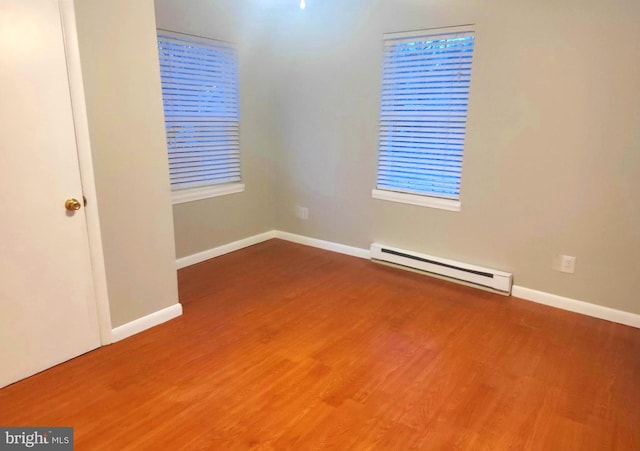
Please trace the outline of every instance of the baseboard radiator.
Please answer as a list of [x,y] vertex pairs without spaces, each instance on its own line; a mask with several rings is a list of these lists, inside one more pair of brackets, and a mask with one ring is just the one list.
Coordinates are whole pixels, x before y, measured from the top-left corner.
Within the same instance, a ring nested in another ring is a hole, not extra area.
[[504,294],[510,294],[512,285],[512,274],[504,272],[432,256],[385,246],[374,242],[370,248],[372,260],[377,260],[437,275],[492,289]]

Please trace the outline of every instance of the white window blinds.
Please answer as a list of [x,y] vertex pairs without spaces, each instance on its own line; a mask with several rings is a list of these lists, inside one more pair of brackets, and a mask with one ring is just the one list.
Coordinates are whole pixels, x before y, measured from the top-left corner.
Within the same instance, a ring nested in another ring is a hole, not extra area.
[[235,49],[229,44],[197,37],[158,30],[158,44],[171,185],[173,191],[225,183],[239,182],[241,178],[239,148],[238,70]]
[[387,190],[459,200],[460,184],[474,41],[473,30],[456,28],[450,29],[431,30],[424,32],[385,35],[380,118],[380,143],[377,187],[381,190]]

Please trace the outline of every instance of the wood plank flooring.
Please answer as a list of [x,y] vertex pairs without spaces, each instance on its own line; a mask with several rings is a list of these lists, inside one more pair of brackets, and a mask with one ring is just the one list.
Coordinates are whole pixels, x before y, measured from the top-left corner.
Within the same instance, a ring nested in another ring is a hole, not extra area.
[[233,450],[237,449],[436,450],[640,450],[640,330],[470,288],[346,256],[276,240],[272,240],[180,271],[179,280],[184,316],[138,335],[95,351],[0,390],[0,425],[67,425],[75,427],[76,450]]

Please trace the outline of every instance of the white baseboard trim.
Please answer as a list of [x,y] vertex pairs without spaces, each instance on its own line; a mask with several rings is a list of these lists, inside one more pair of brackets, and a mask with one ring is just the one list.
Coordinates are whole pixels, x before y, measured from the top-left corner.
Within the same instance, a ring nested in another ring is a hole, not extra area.
[[195,254],[177,259],[176,262],[177,268],[180,269],[235,251],[275,238],[322,249],[340,253],[365,259],[370,259],[370,251],[367,249],[363,249],[295,234],[276,230],[272,230],[267,232],[253,236],[224,245]]
[[[275,238],[365,259],[370,259],[370,250],[322,240],[277,230],[267,232],[196,254],[176,260],[179,269],[265,241]],[[640,315],[585,302],[516,285],[513,285],[511,296],[529,301],[617,323],[640,328]],[[146,318],[144,318],[128,324],[133,324]]]
[[182,258],[176,259],[177,269],[181,269],[222,255],[242,249],[249,246],[263,242],[276,237],[276,231],[271,231],[256,235],[224,245]]
[[640,328],[640,315],[610,308],[548,293],[514,285],[512,288],[512,296],[520,298],[537,303],[605,320],[633,327]]
[[182,305],[179,303],[176,304],[143,317],[118,327],[112,329],[112,343],[122,340],[182,315]]
[[296,243],[318,248],[331,251],[356,257],[366,259],[370,259],[370,252],[369,250],[332,242],[322,240],[280,231],[275,231],[275,238],[277,238]]

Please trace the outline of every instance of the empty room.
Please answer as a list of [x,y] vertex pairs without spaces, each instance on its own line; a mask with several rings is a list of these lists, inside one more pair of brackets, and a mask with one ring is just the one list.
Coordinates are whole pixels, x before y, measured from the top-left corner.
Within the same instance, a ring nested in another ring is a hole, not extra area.
[[640,1],[629,0],[0,0],[0,164],[0,449],[154,450],[313,449],[361,450],[640,450]]

